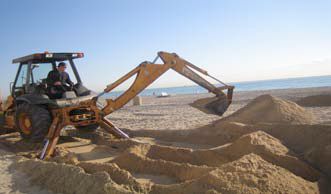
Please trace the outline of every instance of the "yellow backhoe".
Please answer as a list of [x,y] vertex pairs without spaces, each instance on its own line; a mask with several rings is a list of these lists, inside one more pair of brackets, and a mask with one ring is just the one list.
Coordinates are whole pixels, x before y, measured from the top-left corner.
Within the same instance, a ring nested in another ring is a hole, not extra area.
[[[234,87],[226,84],[211,76],[204,70],[181,58],[176,53],[158,52],[157,56],[153,62],[145,61],[128,73],[113,83],[107,86],[102,93],[95,95],[84,86],[79,75],[73,59],[81,58],[85,55],[82,53],[50,53],[46,52],[34,54],[19,58],[13,60],[13,63],[19,63],[18,71],[14,81],[11,85],[11,94],[6,101],[1,107],[1,113],[0,124],[5,132],[19,131],[23,138],[32,141],[46,141],[39,157],[42,159],[52,156],[60,135],[61,130],[68,125],[75,126],[78,130],[87,131],[92,131],[100,127],[119,138],[129,138],[129,136],[120,129],[112,124],[106,116],[121,108],[162,75],[170,69],[171,69],[186,77],[216,95],[215,100],[205,105],[205,107],[215,114],[221,115],[225,112],[232,101],[232,96]],[[42,73],[41,68],[49,70],[56,70],[56,64],[64,61],[68,61],[75,76],[77,82],[72,89],[63,93],[62,98],[58,99],[52,99],[48,92],[50,87],[47,83],[45,78],[48,74]],[[102,106],[99,102],[99,98],[103,95],[113,90],[135,75],[135,78],[131,86],[119,96],[113,99],[106,99],[106,104]],[[200,73],[213,79],[219,83],[220,87],[215,86],[198,74]],[[162,63],[157,64],[158,59],[161,59]],[[227,90],[226,94],[222,90]]]

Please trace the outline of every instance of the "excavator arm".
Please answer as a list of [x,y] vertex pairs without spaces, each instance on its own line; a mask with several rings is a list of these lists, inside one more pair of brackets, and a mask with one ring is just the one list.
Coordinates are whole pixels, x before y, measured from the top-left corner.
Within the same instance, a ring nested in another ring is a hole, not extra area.
[[[175,53],[159,52],[156,58],[153,62],[144,62],[128,73],[113,83],[107,86],[102,93],[97,96],[99,97],[106,93],[110,92],[127,80],[134,76],[137,76],[132,84],[125,92],[115,99],[107,99],[107,104],[102,110],[103,114],[107,115],[121,108],[162,75],[170,69],[172,69],[182,75],[186,77],[202,87],[206,89],[210,92],[215,94],[217,98],[215,101],[208,103],[217,106],[212,108],[211,112],[221,115],[226,111],[227,107],[231,104],[232,100],[232,95],[234,87],[227,85],[215,78],[209,75],[208,72],[200,68],[181,58]],[[221,87],[217,87],[212,84],[202,77],[197,73],[195,71],[199,72],[217,81],[224,86]],[[159,57],[163,62],[163,64],[155,64],[155,63]],[[227,90],[227,94],[224,93],[223,90]]]
[[[211,112],[221,115],[226,111],[232,100],[232,95],[234,87],[225,84],[210,75],[204,70],[192,64],[173,53],[159,52],[157,58],[152,62],[144,62],[127,74],[105,88],[103,92],[93,99],[81,102],[77,107],[66,107],[53,110],[52,114],[54,118],[47,134],[45,144],[40,156],[41,159],[49,157],[54,153],[55,147],[59,139],[61,129],[66,125],[73,124],[68,116],[72,109],[86,108],[95,112],[95,119],[102,128],[115,136],[119,138],[130,138],[127,134],[112,124],[110,120],[105,116],[121,108],[157,79],[163,74],[170,69],[172,69],[196,83],[216,95],[216,98],[206,104],[207,109],[212,109]],[[136,76],[134,81],[130,87],[121,95],[114,99],[107,99],[107,105],[101,109],[97,106],[97,101],[99,97],[106,93],[110,92],[129,79],[134,76]],[[216,87],[198,74],[195,71],[210,77],[224,86],[221,87]],[[164,64],[155,64],[158,58],[162,60]],[[227,90],[227,95],[222,91]]]

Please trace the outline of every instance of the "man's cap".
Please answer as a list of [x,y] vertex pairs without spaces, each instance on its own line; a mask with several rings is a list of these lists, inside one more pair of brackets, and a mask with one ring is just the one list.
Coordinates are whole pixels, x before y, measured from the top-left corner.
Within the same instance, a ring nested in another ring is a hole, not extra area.
[[58,65],[58,67],[66,66],[66,63],[64,62],[60,62]]

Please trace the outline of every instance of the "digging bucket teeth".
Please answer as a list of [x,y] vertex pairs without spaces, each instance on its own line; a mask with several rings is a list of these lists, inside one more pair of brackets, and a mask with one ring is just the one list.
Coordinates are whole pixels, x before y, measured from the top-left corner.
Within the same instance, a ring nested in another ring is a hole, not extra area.
[[227,110],[229,106],[229,102],[227,98],[224,96],[220,97],[216,97],[216,99],[210,102],[205,105],[205,108],[209,110],[210,113],[213,113],[217,115],[222,116]]
[[[211,97],[199,99],[194,102],[191,104],[190,105],[195,108],[199,109],[199,110],[208,114],[213,114],[221,116],[225,113],[232,102],[232,98],[233,92],[234,87],[232,86],[228,88],[227,94],[223,93],[223,92],[218,95],[214,97]],[[223,89],[225,88],[221,88],[219,89]]]

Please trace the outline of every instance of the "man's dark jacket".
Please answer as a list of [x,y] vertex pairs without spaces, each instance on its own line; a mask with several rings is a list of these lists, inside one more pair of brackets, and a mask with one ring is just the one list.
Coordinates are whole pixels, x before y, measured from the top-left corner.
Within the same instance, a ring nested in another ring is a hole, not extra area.
[[47,77],[47,84],[51,86],[54,86],[54,83],[60,81],[64,87],[66,84],[70,84],[68,85],[73,86],[74,84],[70,79],[69,74],[66,72],[60,72],[57,70],[54,70],[50,71]]

